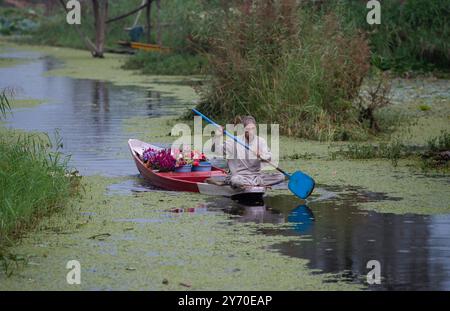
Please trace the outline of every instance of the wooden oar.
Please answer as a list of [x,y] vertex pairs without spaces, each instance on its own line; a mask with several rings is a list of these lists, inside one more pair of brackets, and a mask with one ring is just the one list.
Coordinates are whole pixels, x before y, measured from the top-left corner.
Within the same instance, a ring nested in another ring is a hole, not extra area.
[[[272,161],[262,160],[267,163],[286,176],[289,180],[288,187],[291,192],[302,199],[308,198],[313,191],[315,186],[315,182],[313,178],[304,173],[300,171],[297,171],[292,174],[290,174],[280,168],[271,162]],[[253,153],[255,153],[247,144],[243,142],[233,135],[223,129],[223,133],[225,134],[236,142],[244,147]],[[191,109],[194,113],[200,116],[206,121],[211,124],[221,129],[221,126],[215,122],[204,115],[196,109]]]

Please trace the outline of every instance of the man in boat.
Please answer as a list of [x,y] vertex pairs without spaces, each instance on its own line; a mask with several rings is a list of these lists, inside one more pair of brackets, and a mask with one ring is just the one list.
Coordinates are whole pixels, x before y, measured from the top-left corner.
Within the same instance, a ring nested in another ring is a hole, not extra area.
[[[257,127],[255,118],[251,116],[246,116],[235,119],[235,125],[242,124],[245,133],[236,137],[246,143],[253,152],[249,151],[244,147],[231,139],[224,139],[223,134],[223,129],[221,128],[216,131],[212,146],[212,151],[223,155],[226,159],[230,173],[224,182],[236,188],[242,188],[258,186],[264,186],[268,187],[285,181],[285,176],[279,172],[273,173],[265,173],[261,171],[262,166],[262,162],[271,160],[272,155],[264,138],[257,136],[256,131]],[[213,179],[208,182],[216,183]]]

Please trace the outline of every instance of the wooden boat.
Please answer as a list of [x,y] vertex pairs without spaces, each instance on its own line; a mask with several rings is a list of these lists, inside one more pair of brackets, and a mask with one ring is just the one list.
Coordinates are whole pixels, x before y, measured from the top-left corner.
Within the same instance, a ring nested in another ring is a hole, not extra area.
[[167,47],[165,47],[155,44],[150,44],[138,42],[131,41],[118,41],[117,43],[122,46],[134,49],[142,50],[148,52],[154,52],[167,53],[171,51],[171,49]]
[[166,190],[180,191],[197,192],[210,195],[219,195],[229,197],[236,200],[243,201],[254,201],[261,200],[265,192],[265,187],[254,187],[243,190],[234,189],[228,185],[221,186],[205,182],[207,178],[216,177],[224,178],[227,174],[223,169],[213,166],[211,171],[205,172],[189,172],[185,173],[173,172],[161,172],[147,168],[141,159],[143,153],[146,149],[151,148],[157,150],[162,148],[141,141],[136,139],[129,139],[128,143],[132,156],[141,175],[153,185]]

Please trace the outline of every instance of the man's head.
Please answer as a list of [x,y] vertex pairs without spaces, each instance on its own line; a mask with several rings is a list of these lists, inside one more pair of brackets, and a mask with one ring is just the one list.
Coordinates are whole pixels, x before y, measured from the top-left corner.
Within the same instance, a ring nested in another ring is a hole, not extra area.
[[256,122],[255,118],[251,116],[245,116],[241,118],[241,123],[242,123],[244,127],[244,131],[246,139],[250,141],[253,139],[256,134],[257,131]]

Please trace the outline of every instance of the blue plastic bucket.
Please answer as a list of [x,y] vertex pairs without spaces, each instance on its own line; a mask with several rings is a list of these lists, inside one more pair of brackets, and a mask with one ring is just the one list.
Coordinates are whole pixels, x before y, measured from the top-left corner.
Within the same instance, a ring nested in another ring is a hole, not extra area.
[[190,165],[185,165],[177,167],[175,167],[174,171],[180,173],[187,172],[191,172],[192,166],[192,165],[188,164]]
[[212,167],[211,163],[207,161],[200,161],[198,166],[192,166],[192,171],[211,171]]

